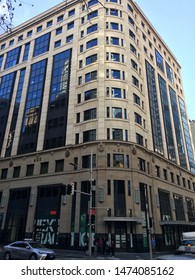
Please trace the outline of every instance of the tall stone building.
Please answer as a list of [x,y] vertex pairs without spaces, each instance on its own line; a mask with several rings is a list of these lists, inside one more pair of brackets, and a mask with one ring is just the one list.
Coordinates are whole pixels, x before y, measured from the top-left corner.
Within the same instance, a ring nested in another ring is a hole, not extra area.
[[[195,191],[194,174],[195,170],[193,149],[186,108],[179,63],[173,54],[136,3],[130,0],[93,0],[87,1],[67,0],[0,36],[0,230],[0,240],[5,243],[25,238],[33,238],[48,246],[63,248],[82,248],[91,227],[92,237],[114,239],[116,250],[127,251],[147,251],[150,233],[156,236],[158,250],[169,250],[176,247],[183,231],[195,230],[195,213],[194,209]],[[67,186],[74,183],[74,195],[67,195]],[[90,221],[89,213],[94,216]]]

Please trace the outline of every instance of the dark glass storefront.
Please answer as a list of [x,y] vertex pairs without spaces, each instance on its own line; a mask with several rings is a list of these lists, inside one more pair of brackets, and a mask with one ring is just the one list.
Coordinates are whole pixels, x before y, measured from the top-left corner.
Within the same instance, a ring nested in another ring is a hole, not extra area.
[[57,246],[58,244],[59,226],[60,212],[61,192],[61,184],[55,184],[57,185],[43,186],[38,186],[38,192],[36,209],[34,223],[34,239],[39,242],[48,246]]
[[30,193],[30,188],[21,188],[19,189],[12,189],[10,190],[10,194],[8,208],[6,218],[4,231],[3,236],[3,240],[6,244],[7,243],[17,240],[22,240],[25,236],[26,225],[28,209]]

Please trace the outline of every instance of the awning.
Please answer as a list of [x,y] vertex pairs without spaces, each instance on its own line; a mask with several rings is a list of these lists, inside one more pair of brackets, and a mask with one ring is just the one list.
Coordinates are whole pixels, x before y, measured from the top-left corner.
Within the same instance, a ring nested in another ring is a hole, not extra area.
[[143,219],[138,217],[120,217],[112,216],[114,217],[105,216],[104,218],[103,216],[103,221],[106,222],[133,222],[142,223],[143,221]]
[[195,226],[195,222],[191,222],[179,221],[172,221],[174,220],[166,221],[162,221],[164,220],[160,221],[160,225],[185,225],[189,226],[187,225],[191,226]]

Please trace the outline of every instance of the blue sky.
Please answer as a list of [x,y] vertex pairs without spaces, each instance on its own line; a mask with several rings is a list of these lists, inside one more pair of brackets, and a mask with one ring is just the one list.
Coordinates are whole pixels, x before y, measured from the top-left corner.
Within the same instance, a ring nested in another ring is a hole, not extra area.
[[[136,0],[135,2],[138,4],[146,16],[166,43],[176,57],[182,68],[182,77],[188,115],[189,119],[195,119],[195,70],[193,69],[195,64],[195,54],[194,50],[195,46],[195,18],[194,14],[195,8],[195,0],[165,0],[161,1],[153,0]],[[60,3],[63,0],[26,0],[27,3],[34,4],[34,7],[25,4],[21,7],[16,7],[16,11],[13,22],[15,26],[40,13]]]

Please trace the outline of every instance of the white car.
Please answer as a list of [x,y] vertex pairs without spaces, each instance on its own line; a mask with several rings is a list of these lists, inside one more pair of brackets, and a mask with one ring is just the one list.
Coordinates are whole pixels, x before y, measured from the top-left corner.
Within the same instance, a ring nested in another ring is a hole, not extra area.
[[14,259],[18,259],[22,260],[23,259],[36,260],[40,260],[45,259],[50,260],[55,259],[55,255],[54,251],[45,247],[41,244],[35,241],[16,241],[12,243],[3,247],[3,255],[5,260]]
[[183,242],[182,240],[182,245],[179,246],[176,252],[176,254],[189,253],[195,254],[195,240],[184,240]]

